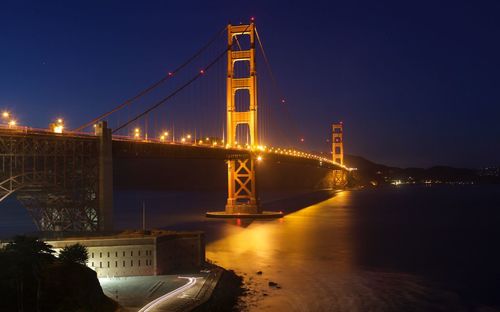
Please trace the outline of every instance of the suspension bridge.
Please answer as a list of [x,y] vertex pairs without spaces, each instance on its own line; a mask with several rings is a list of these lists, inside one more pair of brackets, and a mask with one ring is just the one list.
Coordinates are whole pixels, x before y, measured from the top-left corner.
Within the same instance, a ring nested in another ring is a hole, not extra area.
[[[48,129],[38,129],[19,125],[4,112],[5,122],[0,128],[0,202],[14,194],[29,212],[38,228],[45,231],[88,231],[111,230],[113,225],[113,178],[117,173],[113,172],[114,164],[122,159],[134,160],[169,159],[213,160],[227,163],[227,201],[224,211],[208,214],[209,216],[240,217],[279,216],[279,214],[262,211],[257,195],[260,163],[289,164],[322,170],[328,174],[329,187],[344,187],[350,170],[343,162],[343,123],[334,123],[332,129],[332,157],[311,153],[293,147],[301,143],[299,127],[288,112],[286,102],[274,76],[257,28],[253,20],[248,24],[227,26],[220,30],[204,45],[176,68],[122,103],[77,128],[67,130],[63,119],[56,120]],[[257,58],[265,64],[267,75],[257,75]]]

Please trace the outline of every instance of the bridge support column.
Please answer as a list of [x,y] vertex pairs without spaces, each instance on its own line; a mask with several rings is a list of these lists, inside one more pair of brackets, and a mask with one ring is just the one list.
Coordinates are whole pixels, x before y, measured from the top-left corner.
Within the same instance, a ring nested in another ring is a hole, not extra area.
[[[259,144],[257,116],[258,111],[257,94],[257,82],[255,60],[255,26],[253,22],[246,25],[228,25],[227,78],[227,107],[226,111],[227,127],[226,145],[232,148],[238,146],[237,139],[237,128],[242,125],[248,127],[249,146],[253,149],[257,148]],[[228,196],[225,211],[220,213],[207,213],[207,216],[216,217],[281,217],[282,213],[275,213],[263,212],[258,201],[256,185],[255,162],[253,153],[249,153],[248,158],[227,159],[228,167]],[[235,99],[237,92],[248,92],[249,103],[244,107],[237,107]],[[249,36],[250,45],[248,49],[242,48],[238,40],[240,36]],[[235,66],[236,64],[247,63],[249,72],[235,73]]]
[[[344,158],[343,135],[343,122],[339,122],[332,125],[332,149],[333,161],[341,165],[344,165]],[[345,170],[333,170],[333,183],[334,187],[344,187],[347,183],[347,176]]]
[[100,139],[99,148],[99,178],[98,182],[99,184],[98,191],[99,189],[98,200],[98,227],[99,231],[111,231],[113,228],[113,170],[112,147],[112,138],[111,129],[107,128],[107,121],[101,121],[96,126],[95,130]]
[[258,200],[257,193],[255,175],[255,161],[252,159],[247,159],[243,160],[228,160],[228,197],[225,211],[229,214],[245,213],[254,214],[258,214],[262,213]]

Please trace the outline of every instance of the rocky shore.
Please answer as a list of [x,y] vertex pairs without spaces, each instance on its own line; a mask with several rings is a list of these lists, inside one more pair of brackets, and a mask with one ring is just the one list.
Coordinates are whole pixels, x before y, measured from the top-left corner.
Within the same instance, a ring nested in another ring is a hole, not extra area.
[[211,298],[203,304],[194,309],[193,312],[220,312],[241,311],[241,307],[239,305],[239,298],[246,293],[243,283],[243,278],[239,276],[233,271],[224,269],[219,267],[223,272],[214,290],[213,290]]

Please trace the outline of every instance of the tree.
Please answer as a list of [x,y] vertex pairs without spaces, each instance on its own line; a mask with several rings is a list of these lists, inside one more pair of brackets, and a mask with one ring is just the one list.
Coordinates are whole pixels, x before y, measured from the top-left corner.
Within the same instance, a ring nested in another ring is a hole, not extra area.
[[13,241],[7,244],[4,249],[7,254],[17,261],[14,262],[17,279],[18,305],[19,310],[23,311],[24,289],[24,281],[33,278],[36,280],[36,310],[38,310],[40,296],[41,278],[41,271],[44,266],[54,260],[52,246],[47,244],[35,237],[30,237],[22,235],[14,237]]
[[61,251],[59,255],[59,259],[64,262],[67,263],[76,263],[80,264],[85,265],[88,260],[88,252],[87,248],[83,245],[76,243],[77,244],[65,246]]

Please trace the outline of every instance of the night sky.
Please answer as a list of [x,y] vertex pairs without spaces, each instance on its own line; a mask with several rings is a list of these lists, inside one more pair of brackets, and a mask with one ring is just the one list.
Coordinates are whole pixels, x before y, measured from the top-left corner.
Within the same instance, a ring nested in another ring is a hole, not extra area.
[[473,167],[500,164],[500,1],[454,1],[330,1],[326,2],[304,1],[233,1],[229,2],[207,1],[20,1],[2,1],[0,5],[0,107],[12,110],[23,124],[44,128],[56,116],[63,116],[71,125],[78,125],[108,110],[162,76],[166,70],[182,62],[228,22],[247,22],[250,16],[254,16],[275,74],[284,93],[292,116],[299,123],[308,149],[327,150],[330,124],[338,119],[345,122],[346,153],[359,155],[384,164],[402,166],[418,166],[447,165]]

